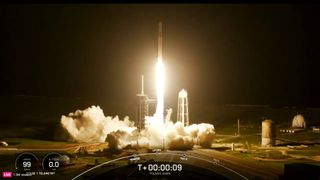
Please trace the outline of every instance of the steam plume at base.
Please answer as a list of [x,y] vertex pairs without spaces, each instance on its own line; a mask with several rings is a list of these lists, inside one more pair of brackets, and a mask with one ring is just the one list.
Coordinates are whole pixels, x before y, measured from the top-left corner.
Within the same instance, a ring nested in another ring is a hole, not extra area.
[[78,142],[108,142],[109,148],[119,150],[129,146],[135,148],[139,148],[143,147],[150,148],[160,148],[164,147],[168,149],[177,149],[181,150],[192,149],[194,145],[199,145],[205,147],[210,147],[215,134],[213,125],[204,123],[191,125],[184,127],[182,123],[180,122],[173,123],[170,119],[171,112],[169,109],[165,124],[161,123],[159,124],[154,118],[156,117],[146,117],[146,128],[140,132],[138,131],[133,122],[129,120],[129,117],[125,117],[124,120],[120,120],[117,115],[113,118],[109,116],[105,116],[102,109],[98,106],[92,106],[84,110],[79,110],[66,116],[62,115],[61,120],[61,124],[68,132],[73,139]]
[[113,118],[109,116],[105,117],[102,109],[98,106],[92,106],[84,110],[78,110],[73,113],[71,113],[67,116],[62,115],[61,120],[62,125],[68,132],[75,141],[80,142],[105,142],[106,137],[109,133],[117,131],[121,129],[123,131],[127,133],[131,133],[137,128],[133,126],[133,122],[129,121],[129,117],[125,117],[123,121],[119,119],[117,115]]

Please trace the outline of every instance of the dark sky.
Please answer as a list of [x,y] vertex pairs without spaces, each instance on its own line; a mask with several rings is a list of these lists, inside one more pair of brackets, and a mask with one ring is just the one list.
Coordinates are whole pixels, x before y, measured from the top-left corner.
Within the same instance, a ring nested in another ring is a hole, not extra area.
[[320,5],[244,4],[234,5],[230,4],[150,5],[110,5],[104,4],[92,5],[68,4],[60,5],[4,5],[0,7],[0,66],[1,96],[29,95],[34,96],[74,98],[84,98],[99,103],[125,102],[132,101],[140,90],[140,75],[145,74],[145,84],[147,93],[153,98],[155,94],[154,81],[154,66],[157,53],[157,24],[160,19],[164,24],[164,58],[166,69],[166,103],[175,105],[178,91],[182,88],[187,88],[191,102],[204,105],[221,104],[256,104],[306,106],[320,106],[319,74],[320,60]]

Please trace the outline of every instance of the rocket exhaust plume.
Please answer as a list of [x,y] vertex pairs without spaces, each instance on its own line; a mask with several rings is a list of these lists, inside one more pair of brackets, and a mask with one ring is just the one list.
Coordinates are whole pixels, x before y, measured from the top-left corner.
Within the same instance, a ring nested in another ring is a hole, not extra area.
[[162,24],[163,23],[159,22],[159,26],[158,45],[158,54],[156,66],[156,85],[157,103],[155,116],[155,120],[156,120],[158,124],[164,124],[164,84],[165,74],[164,65],[162,57]]

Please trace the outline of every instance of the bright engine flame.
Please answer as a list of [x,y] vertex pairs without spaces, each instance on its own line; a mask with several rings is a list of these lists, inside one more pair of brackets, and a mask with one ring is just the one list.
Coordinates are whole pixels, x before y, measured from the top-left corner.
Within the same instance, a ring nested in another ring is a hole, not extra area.
[[154,117],[155,115],[155,120],[157,124],[164,124],[164,88],[165,74],[164,65],[163,61],[161,57],[159,57],[156,64],[156,84],[157,102],[156,111]]

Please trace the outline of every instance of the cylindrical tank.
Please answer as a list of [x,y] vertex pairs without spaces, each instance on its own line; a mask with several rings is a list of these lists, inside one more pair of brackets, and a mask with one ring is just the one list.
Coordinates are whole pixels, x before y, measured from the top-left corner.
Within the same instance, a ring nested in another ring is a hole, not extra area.
[[301,114],[297,114],[296,117],[295,115],[292,121],[292,128],[304,128],[305,130],[306,126],[306,123],[304,118]]
[[261,138],[262,136],[261,145],[263,146],[270,147],[275,145],[276,135],[276,130],[275,123],[271,120],[265,120],[263,121],[262,122],[262,133]]

